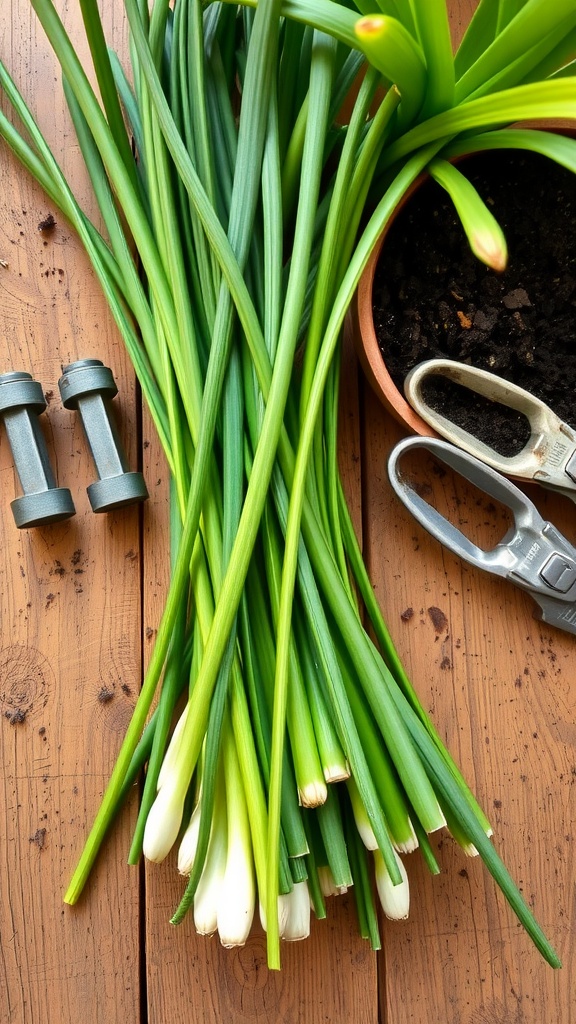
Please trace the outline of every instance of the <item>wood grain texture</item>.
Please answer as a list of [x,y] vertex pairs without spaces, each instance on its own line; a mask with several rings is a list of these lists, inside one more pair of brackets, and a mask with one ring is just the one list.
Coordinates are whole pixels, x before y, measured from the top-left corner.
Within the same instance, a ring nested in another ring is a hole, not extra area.
[[[402,433],[368,392],[365,404],[364,490],[366,553],[372,579],[395,643],[424,705],[493,824],[495,846],[563,961],[564,969],[555,972],[545,964],[517,922],[479,858],[467,859],[444,832],[433,843],[443,872],[431,877],[415,854],[406,859],[411,883],[411,911],[409,921],[387,928],[381,975],[382,1013],[389,1024],[435,1019],[461,1024],[537,1022],[549,1015],[567,1021],[574,1009],[573,982],[576,949],[570,924],[576,868],[573,827],[576,693],[573,686],[574,638],[534,620],[532,599],[515,588],[464,565],[425,533],[395,499],[386,477],[386,461],[392,446]],[[506,532],[492,504],[449,473],[437,475],[430,466],[424,479],[444,512],[483,546]],[[541,511],[575,542],[576,532],[571,502],[530,490]]]
[[[0,843],[0,1017],[2,1024],[22,1024],[86,1019],[138,1021],[139,1012],[138,878],[126,870],[124,850],[131,811],[111,836],[106,856],[97,866],[91,887],[77,908],[64,908],[62,897],[97,806],[129,717],[140,678],[140,588],[138,515],[131,511],[101,518],[90,512],[85,487],[95,476],[78,421],[61,406],[57,386],[62,364],[83,356],[96,356],[113,367],[120,390],[124,436],[134,420],[134,386],[123,351],[77,239],[2,146],[0,150],[0,256],[8,265],[0,269],[0,370],[25,369],[41,382],[50,399],[43,426],[58,481],[72,490],[78,514],[71,520],[41,529],[17,531],[8,502],[17,494],[11,455],[3,429],[0,438],[0,618],[0,798],[3,810]],[[28,2],[12,2],[10,22],[4,10],[0,25],[0,51],[38,115],[42,128],[81,196],[87,193],[69,123],[62,105],[59,77]],[[42,235],[37,226],[52,211],[57,227]],[[67,26],[79,38],[77,13],[67,13]],[[133,440],[126,436],[131,458],[136,454]],[[109,18],[110,33],[121,39]]]
[[[389,626],[421,699],[493,822],[496,845],[565,964],[555,973],[538,956],[478,859],[466,859],[445,834],[434,838],[443,873],[432,879],[415,855],[407,860],[413,898],[409,922],[383,925],[384,950],[376,957],[358,937],[353,902],[349,897],[329,901],[327,922],[315,923],[309,942],[284,945],[282,973],[267,972],[264,937],[258,928],[244,949],[230,952],[194,933],[191,918],[175,930],[168,922],[183,890],[173,859],[140,872],[124,865],[136,811],[133,799],[110,836],[85,895],[74,910],[60,902],[118,750],[141,677],[141,650],[148,659],[163,604],[168,574],[167,472],[153,430],[144,416],[142,458],[151,496],[142,519],[133,510],[102,518],[90,513],[85,488],[94,475],[78,423],[61,407],[56,386],[62,362],[94,354],[112,366],[120,389],[118,408],[131,461],[136,459],[136,398],[132,373],[80,245],[63,221],[50,236],[41,237],[36,226],[50,210],[43,196],[0,147],[0,256],[9,266],[0,268],[1,369],[30,369],[52,395],[43,424],[59,482],[71,487],[78,509],[74,520],[44,530],[16,531],[8,505],[16,486],[8,443],[0,431],[0,623],[0,1024],[59,1024],[63,1021],[210,1024],[215,1021],[330,1024],[539,1024],[546,1019],[568,1022],[576,1016],[573,923],[576,871],[573,828],[576,767],[574,639],[535,622],[529,597],[464,566],[427,537],[395,502],[386,478],[386,457],[400,432],[369,392],[357,397],[355,360],[347,350],[341,428],[341,467],[355,522]],[[10,16],[0,15],[0,54],[17,77],[83,201],[90,195],[62,101],[57,72],[27,0],[12,0]],[[500,524],[494,512],[451,476],[428,478],[440,501],[488,539]],[[544,513],[576,543],[573,504],[538,491],[530,493]],[[104,0],[108,36],[125,52],[123,5]],[[456,39],[475,5],[474,0],[454,0],[453,27]],[[77,5],[57,0],[70,30],[79,41]]]

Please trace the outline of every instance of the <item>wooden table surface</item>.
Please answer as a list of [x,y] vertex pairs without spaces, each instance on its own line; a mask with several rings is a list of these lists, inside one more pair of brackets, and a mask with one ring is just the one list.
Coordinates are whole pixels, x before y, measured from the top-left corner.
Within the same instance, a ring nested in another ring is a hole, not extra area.
[[[76,518],[42,529],[17,531],[8,505],[15,493],[14,467],[5,435],[0,438],[0,801],[0,1024],[166,1024],[209,1024],[218,1021],[304,1024],[535,1024],[576,1021],[575,922],[576,647],[574,638],[536,622],[529,597],[465,566],[429,539],[396,503],[385,478],[386,454],[400,433],[350,364],[343,411],[342,466],[376,591],[414,685],[495,826],[494,842],[565,965],[555,972],[541,960],[478,859],[466,859],[447,836],[434,837],[443,873],[434,878],[408,857],[412,903],[409,922],[383,925],[383,950],[376,956],[357,935],[353,900],[345,896],[330,901],[328,921],[315,924],[309,941],[284,946],[282,972],[267,972],[264,936],[257,932],[243,949],[224,952],[216,941],[195,936],[191,920],[176,929],[167,922],[182,889],[174,864],[129,869],[125,862],[137,804],[132,800],[109,837],[84,896],[74,909],[61,902],[128,722],[160,613],[167,575],[167,472],[145,414],[141,423],[128,360],[77,238],[4,148],[0,148],[0,282],[0,370],[25,369],[41,382],[49,401],[43,424],[59,483],[73,490]],[[78,421],[61,406],[57,386],[62,364],[92,355],[112,367],[121,393],[115,403],[132,465],[141,457],[151,497],[143,512],[131,508],[106,517],[91,514],[85,489],[94,475]],[[28,99],[82,201],[89,196],[75,140],[65,114],[57,69],[27,0],[12,0],[0,13],[0,53]],[[494,526],[493,511],[448,474],[434,483],[454,512],[488,536]],[[576,543],[575,507],[565,499],[530,491],[542,511]],[[105,0],[107,37],[122,51],[126,45],[122,4]],[[68,29],[81,41],[77,3],[58,0]],[[58,223],[48,236],[37,227],[52,212]],[[474,7],[470,0],[457,5],[454,25]]]

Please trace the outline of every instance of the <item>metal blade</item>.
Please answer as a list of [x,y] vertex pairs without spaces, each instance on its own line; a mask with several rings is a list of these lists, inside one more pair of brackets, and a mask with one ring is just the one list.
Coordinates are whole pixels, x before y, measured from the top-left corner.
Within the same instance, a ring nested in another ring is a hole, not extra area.
[[540,607],[541,611],[541,619],[545,622],[555,627],[576,635],[576,602],[564,602],[554,598],[532,592],[532,596]]

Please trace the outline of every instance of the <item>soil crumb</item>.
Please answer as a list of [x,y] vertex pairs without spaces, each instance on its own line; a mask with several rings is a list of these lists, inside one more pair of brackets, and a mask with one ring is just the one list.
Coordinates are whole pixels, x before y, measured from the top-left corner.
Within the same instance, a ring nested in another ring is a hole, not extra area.
[[26,718],[26,711],[21,708],[17,708],[13,710],[9,710],[5,712],[5,716],[12,725],[20,724],[24,722]]
[[43,233],[49,233],[55,229],[56,225],[56,221],[53,215],[50,212],[44,219],[39,222],[38,226],[38,230]]
[[433,625],[436,633],[439,634],[448,629],[448,620],[444,612],[439,608],[435,606],[431,606],[427,610]]
[[33,835],[34,836],[29,837],[29,842],[33,843],[37,846],[40,851],[44,849],[47,831],[46,828],[38,828]]

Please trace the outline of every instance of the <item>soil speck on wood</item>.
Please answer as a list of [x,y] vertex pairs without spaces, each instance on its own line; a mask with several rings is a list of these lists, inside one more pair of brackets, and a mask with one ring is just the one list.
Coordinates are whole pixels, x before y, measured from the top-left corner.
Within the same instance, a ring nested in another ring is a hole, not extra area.
[[444,612],[439,608],[435,606],[431,606],[427,610],[433,625],[436,633],[439,634],[445,631],[448,627],[448,620]]
[[34,836],[29,837],[29,842],[33,843],[37,846],[40,851],[44,848],[46,836],[47,828],[38,828],[33,835]]
[[16,708],[13,710],[9,710],[5,712],[5,716],[12,725],[22,724],[25,721],[27,712],[21,708]]
[[[500,275],[484,266],[471,252],[449,198],[434,182],[427,182],[411,199],[391,227],[378,264],[374,284],[374,312],[376,333],[391,376],[401,391],[406,373],[423,360],[441,357],[480,367],[513,382],[540,398],[564,420],[576,428],[576,409],[573,398],[576,375],[576,175],[540,155],[507,151],[475,156],[458,165],[491,207],[506,236],[509,253],[508,268]],[[528,439],[526,418],[435,377],[436,394],[427,394],[428,402],[506,456],[520,451]]]
[[39,222],[38,226],[38,230],[43,233],[48,233],[52,231],[56,226],[56,221],[53,215],[50,212],[44,219]]

